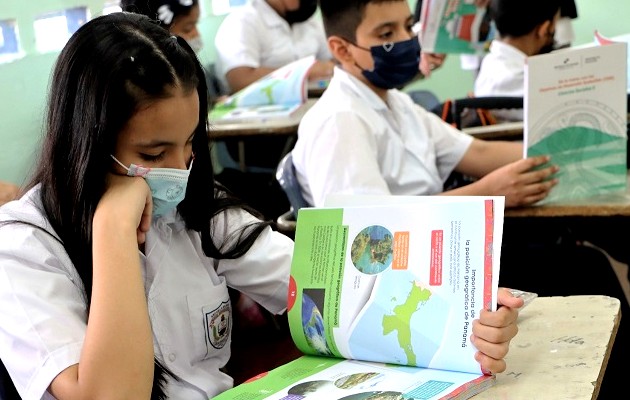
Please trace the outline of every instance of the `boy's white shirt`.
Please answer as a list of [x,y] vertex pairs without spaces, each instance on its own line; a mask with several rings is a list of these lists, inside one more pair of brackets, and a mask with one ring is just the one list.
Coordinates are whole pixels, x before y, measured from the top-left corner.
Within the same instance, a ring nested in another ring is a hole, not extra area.
[[307,56],[313,55],[319,60],[327,60],[332,58],[328,48],[321,17],[317,13],[306,21],[290,26],[265,0],[255,0],[227,15],[215,35],[215,45],[217,52],[217,76],[228,86],[224,75],[230,70],[237,67],[266,67],[277,68]]
[[[474,94],[477,97],[496,96],[509,96],[522,97],[524,94],[524,71],[527,55],[518,49],[499,40],[492,40],[489,53],[483,59],[474,86]],[[493,114],[501,121],[523,121],[523,109],[517,110],[493,110]]]
[[[250,250],[241,258],[233,260],[214,260],[203,255],[199,233],[186,230],[180,217],[174,213],[154,221],[147,235],[146,256],[141,255],[156,355],[172,371],[184,381],[180,383],[170,380],[166,391],[172,399],[207,399],[233,386],[232,378],[219,371],[229,359],[230,338],[222,339],[220,349],[208,344],[205,318],[230,303],[226,284],[242,291],[274,313],[280,313],[286,306],[289,274],[293,243],[289,238],[270,229],[262,233]],[[19,201],[12,202],[0,208],[0,221],[16,219],[33,223],[46,231],[21,223],[5,225],[0,230],[0,312],[2,319],[0,334],[0,356],[24,400],[53,399],[46,391],[53,378],[66,368],[79,362],[86,328],[86,305],[81,282],[71,261],[40,210],[39,189],[35,187]],[[229,211],[230,226],[226,227],[223,213],[213,235],[219,240],[236,227],[254,219],[244,212]]]
[[429,195],[443,192],[443,184],[465,153],[473,139],[442,121],[439,117],[416,105],[408,95],[397,90],[388,91],[387,104],[366,85],[340,68],[335,68],[334,75],[325,93],[302,119],[298,131],[298,138],[292,153],[297,175],[306,200],[317,207],[323,205],[327,195],[334,193],[361,194]]

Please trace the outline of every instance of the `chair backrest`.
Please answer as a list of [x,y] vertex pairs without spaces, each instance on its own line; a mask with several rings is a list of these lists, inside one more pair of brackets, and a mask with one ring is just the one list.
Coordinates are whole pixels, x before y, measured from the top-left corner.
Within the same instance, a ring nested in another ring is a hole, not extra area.
[[288,152],[281,160],[276,170],[276,179],[284,191],[288,198],[293,216],[296,217],[299,209],[303,207],[308,207],[309,205],[303,197],[302,195],[300,186],[295,173],[295,169],[292,160],[292,153]]
[[524,102],[523,97],[509,96],[482,96],[478,97],[466,97],[452,100],[451,109],[451,115],[454,125],[459,129],[463,128],[462,123],[462,114],[465,109],[479,109],[491,111],[491,110],[504,109],[522,109],[524,106]]
[[407,93],[412,99],[415,103],[421,106],[428,111],[435,112],[435,109],[440,106],[441,103],[438,97],[432,92],[428,90],[415,90],[407,92]]

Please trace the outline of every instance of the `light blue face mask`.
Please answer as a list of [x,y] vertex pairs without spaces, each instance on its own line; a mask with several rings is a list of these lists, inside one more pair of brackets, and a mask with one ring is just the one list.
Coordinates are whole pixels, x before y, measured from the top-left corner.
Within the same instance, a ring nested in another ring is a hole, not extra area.
[[185,197],[187,184],[193,161],[192,160],[188,169],[186,170],[171,168],[152,168],[140,166],[132,163],[128,168],[124,165],[112,155],[110,156],[127,171],[128,176],[143,177],[151,189],[153,205],[153,217],[155,218],[166,214],[173,210]]

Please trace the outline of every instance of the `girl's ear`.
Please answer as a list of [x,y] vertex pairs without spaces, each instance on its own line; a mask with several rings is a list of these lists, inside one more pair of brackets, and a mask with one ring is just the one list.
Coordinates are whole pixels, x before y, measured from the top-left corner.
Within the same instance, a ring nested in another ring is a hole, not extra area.
[[329,49],[333,57],[341,63],[342,65],[346,63],[353,63],[354,60],[350,51],[349,50],[349,43],[344,39],[337,36],[330,36],[327,40]]

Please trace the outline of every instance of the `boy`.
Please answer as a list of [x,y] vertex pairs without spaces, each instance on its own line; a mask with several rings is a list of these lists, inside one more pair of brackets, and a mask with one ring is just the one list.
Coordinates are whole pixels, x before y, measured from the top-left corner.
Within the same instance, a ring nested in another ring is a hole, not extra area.
[[[524,68],[527,57],[551,51],[553,47],[556,23],[560,17],[561,0],[535,0],[526,2],[510,0],[491,0],[490,5],[490,12],[500,37],[492,41],[489,54],[484,57],[479,73],[476,79],[474,92],[475,96],[524,96]],[[523,119],[523,109],[517,110],[498,110],[493,113],[499,121],[519,121]]]
[[547,157],[522,159],[522,144],[513,142],[487,142],[475,139],[457,130],[412,102],[409,96],[393,88],[402,86],[417,74],[420,51],[417,39],[412,32],[413,16],[406,0],[376,1],[372,0],[322,0],[320,5],[330,50],[339,63],[328,88],[321,98],[302,119],[293,155],[297,176],[307,202],[316,206],[322,206],[329,193],[364,194],[429,195],[442,193],[444,183],[453,170],[480,179],[468,185],[443,193],[451,195],[505,195],[509,207],[528,205],[545,198],[557,181],[550,177],[558,170],[552,165],[535,171],[531,170],[549,161]]

